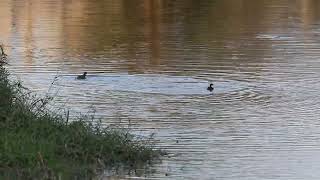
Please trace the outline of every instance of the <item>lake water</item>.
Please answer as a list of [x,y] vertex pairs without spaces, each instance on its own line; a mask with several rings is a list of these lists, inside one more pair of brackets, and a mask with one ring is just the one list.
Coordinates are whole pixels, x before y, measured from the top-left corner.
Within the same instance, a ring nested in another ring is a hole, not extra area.
[[[48,93],[56,97],[56,104],[70,110],[73,116],[86,113],[93,114],[107,125],[114,124],[130,125],[133,133],[146,136],[153,134],[158,146],[169,152],[169,157],[165,157],[162,162],[152,166],[148,173],[122,174],[111,177],[115,179],[135,178],[158,179],[217,179],[221,180],[280,179],[319,179],[320,175],[320,29],[320,2],[316,0],[298,0],[294,1],[280,0],[178,0],[76,0],[0,0],[0,42],[4,44],[10,59],[8,68],[13,75],[23,81],[24,85],[40,94]],[[75,76],[83,73],[88,71],[88,79],[76,81]],[[212,82],[216,90],[211,93],[205,89]]]

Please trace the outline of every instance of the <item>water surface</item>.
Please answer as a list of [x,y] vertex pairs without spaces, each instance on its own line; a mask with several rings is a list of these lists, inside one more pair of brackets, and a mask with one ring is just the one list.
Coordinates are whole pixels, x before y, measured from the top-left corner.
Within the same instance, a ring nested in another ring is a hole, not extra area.
[[[146,1],[142,0],[99,0],[93,1],[85,0],[71,1],[61,0],[29,1],[3,0],[0,3],[0,39],[10,56],[8,69],[16,77],[22,80],[27,87],[42,95],[46,93],[56,96],[55,104],[71,110],[72,115],[77,116],[81,113],[94,113],[97,118],[101,118],[106,125],[117,124],[129,125],[134,133],[140,135],[148,135],[154,133],[160,147],[168,151],[170,155],[159,164],[154,165],[149,173],[120,174],[118,179],[141,177],[160,179],[268,179],[318,179],[320,163],[320,113],[319,109],[320,71],[320,13],[320,3],[315,0],[301,0],[289,2],[285,0],[236,0],[204,0],[200,1],[192,0],[181,1],[161,0]],[[74,76],[88,71],[88,80],[76,80]],[[211,93],[206,90],[207,84],[214,82],[215,90]]]

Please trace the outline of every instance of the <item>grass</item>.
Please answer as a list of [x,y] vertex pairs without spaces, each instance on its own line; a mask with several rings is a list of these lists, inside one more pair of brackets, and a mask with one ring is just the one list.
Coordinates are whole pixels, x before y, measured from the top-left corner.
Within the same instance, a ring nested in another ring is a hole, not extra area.
[[50,98],[36,98],[29,92],[18,82],[12,82],[8,79],[9,74],[4,67],[0,66],[0,179],[89,179],[100,172],[99,170],[120,165],[134,167],[138,165],[149,163],[156,159],[161,155],[160,151],[153,148],[152,144],[144,140],[139,140],[124,129],[115,129],[101,126],[101,123],[96,123],[85,117],[79,117],[78,121],[69,122],[68,117],[56,114],[47,110],[46,105],[50,100]]

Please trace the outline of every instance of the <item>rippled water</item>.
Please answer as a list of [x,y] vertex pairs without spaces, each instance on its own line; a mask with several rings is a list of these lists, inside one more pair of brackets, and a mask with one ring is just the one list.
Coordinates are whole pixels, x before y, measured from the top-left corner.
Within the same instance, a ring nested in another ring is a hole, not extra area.
[[[120,174],[119,179],[141,177],[160,179],[289,179],[318,179],[320,163],[320,113],[319,109],[320,71],[320,5],[317,0],[300,0],[296,1],[276,0],[223,0],[188,0],[184,1],[158,0],[149,1],[99,0],[94,1],[84,0],[73,1],[53,0],[38,1],[34,0],[22,1],[0,0],[0,39],[10,56],[8,68],[12,74],[22,80],[26,86],[40,94],[49,93],[56,96],[56,103],[72,110],[72,114],[76,116],[80,113],[93,113],[106,124],[129,124],[135,134],[144,135],[155,133],[155,138],[160,142],[156,145],[163,148],[170,153],[162,162],[151,167],[150,173],[137,173],[129,176]],[[74,76],[88,71],[88,80],[76,80]],[[215,90],[211,93],[205,89],[210,82],[214,83]]]

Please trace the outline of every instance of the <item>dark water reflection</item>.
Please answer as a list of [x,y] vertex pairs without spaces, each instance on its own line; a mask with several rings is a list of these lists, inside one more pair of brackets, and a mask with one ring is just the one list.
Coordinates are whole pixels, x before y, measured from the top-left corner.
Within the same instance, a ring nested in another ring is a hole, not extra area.
[[[164,0],[99,0],[91,1],[47,0],[43,1],[31,0],[1,0],[0,5],[0,41],[5,44],[10,58],[10,71],[19,78],[23,80],[25,85],[41,94],[46,93],[54,77],[58,75],[55,85],[48,93],[57,94],[56,103],[72,109],[73,115],[94,110],[96,116],[101,117],[106,124],[126,124],[130,121],[131,127],[136,134],[147,135],[156,132],[156,138],[161,142],[157,145],[170,152],[170,158],[164,159],[162,164],[155,165],[151,173],[146,173],[147,178],[186,179],[318,179],[320,163],[319,159],[320,147],[319,99],[320,79],[320,12],[320,2],[316,0],[299,0],[295,1],[277,0],[226,0],[222,1],[208,0],[197,1],[193,0],[180,1]],[[84,70],[90,74],[87,80],[78,81],[74,79],[74,74],[81,74]],[[214,82],[216,89],[213,94],[204,91],[209,82]],[[120,179],[129,177],[121,175]]]

